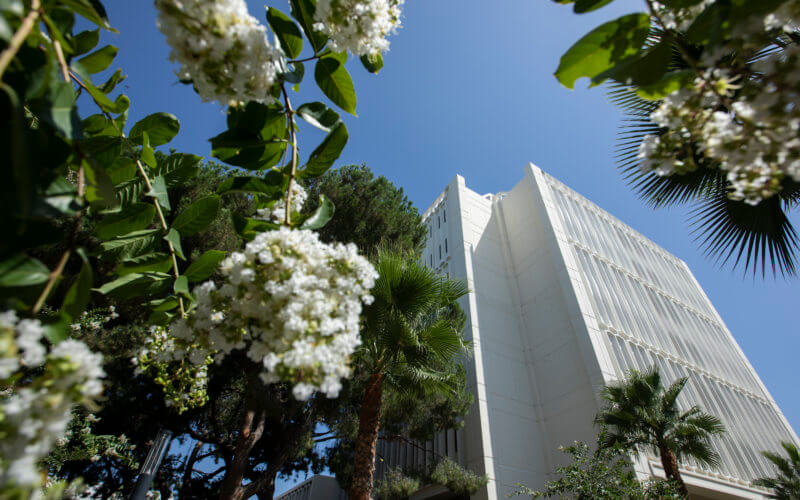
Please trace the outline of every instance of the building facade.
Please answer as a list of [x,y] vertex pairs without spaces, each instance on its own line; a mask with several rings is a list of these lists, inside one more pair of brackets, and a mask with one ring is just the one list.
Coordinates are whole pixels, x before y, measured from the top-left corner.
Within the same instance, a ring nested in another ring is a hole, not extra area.
[[[623,378],[627,370],[658,366],[668,383],[687,375],[690,379],[678,402],[685,410],[695,403],[723,420],[728,432],[712,441],[723,460],[717,469],[705,469],[692,462],[680,464],[683,476],[694,498],[763,498],[767,491],[751,485],[755,478],[774,475],[774,468],[758,453],[763,449],[780,451],[780,442],[799,440],[685,263],[530,163],[522,180],[508,193],[481,195],[467,188],[462,177],[455,177],[423,216],[430,233],[424,259],[432,267],[451,277],[465,279],[471,291],[461,303],[467,315],[466,337],[473,342],[474,351],[467,363],[469,383],[476,400],[462,430],[443,433],[431,442],[412,446],[383,442],[379,448],[378,474],[388,466],[421,464],[445,455],[490,478],[488,486],[472,498],[499,500],[516,489],[515,482],[539,489],[565,459],[558,446],[579,440],[594,444],[597,430],[591,421],[603,403],[597,393],[604,384]],[[639,477],[664,476],[658,456],[640,456],[633,464]]]

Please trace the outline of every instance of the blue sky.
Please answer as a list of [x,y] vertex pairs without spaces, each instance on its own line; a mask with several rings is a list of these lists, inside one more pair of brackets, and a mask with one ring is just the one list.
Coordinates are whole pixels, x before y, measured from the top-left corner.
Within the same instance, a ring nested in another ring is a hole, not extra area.
[[[345,117],[351,139],[337,165],[364,162],[403,188],[413,202],[423,211],[455,174],[464,175],[468,187],[483,193],[508,190],[521,178],[527,161],[534,163],[687,262],[792,426],[800,430],[800,401],[797,396],[800,331],[796,317],[799,279],[755,279],[714,265],[692,241],[684,209],[652,211],[636,198],[614,166],[613,153],[621,115],[607,100],[602,88],[585,89],[586,82],[579,82],[574,92],[561,87],[552,75],[561,54],[581,36],[606,19],[640,9],[640,1],[620,0],[597,12],[579,16],[566,7],[547,0],[458,1],[408,0],[404,9],[403,29],[391,39],[391,51],[384,56],[386,65],[378,76],[367,74],[355,59],[349,63],[358,96],[358,117]],[[225,129],[225,112],[217,103],[202,103],[189,87],[177,83],[164,39],[155,26],[156,14],[151,2],[106,0],[109,18],[120,34],[105,34],[103,40],[121,48],[115,65],[129,75],[122,89],[132,100],[130,123],[157,110],[171,112],[180,119],[183,128],[170,147],[208,157],[211,151],[207,140]],[[303,128],[299,144],[309,152],[322,138],[316,131]],[[295,102],[322,99],[309,76]],[[249,0],[250,13],[264,21],[264,3]],[[288,2],[280,0],[268,4],[288,12]]]

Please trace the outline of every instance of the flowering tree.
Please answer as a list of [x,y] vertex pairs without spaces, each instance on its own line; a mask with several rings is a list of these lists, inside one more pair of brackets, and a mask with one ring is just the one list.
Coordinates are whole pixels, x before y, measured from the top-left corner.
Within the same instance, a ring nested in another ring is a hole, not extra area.
[[[609,80],[617,83],[612,97],[632,115],[633,127],[621,147],[622,165],[642,196],[655,206],[696,201],[701,203],[695,214],[700,236],[708,251],[726,260],[770,267],[776,272],[795,274],[798,248],[797,236],[786,214],[800,202],[800,117],[797,78],[800,4],[793,0],[669,0],[665,1],[645,0],[647,12],[626,15],[598,27],[573,45],[562,57],[555,76],[570,89],[578,78],[589,77],[594,85]],[[611,0],[576,0],[573,5],[576,13],[588,12],[608,4]]]
[[[251,383],[272,384],[280,380],[292,384],[294,397],[303,401],[317,391],[334,398],[349,371],[348,358],[359,343],[358,318],[377,274],[353,246],[321,243],[314,232],[332,217],[334,205],[322,197],[314,213],[301,213],[304,194],[297,181],[321,176],[339,156],[349,135],[337,112],[319,101],[293,107],[286,87],[302,83],[305,62],[315,62],[314,79],[325,95],[345,112],[355,113],[356,95],[345,65],[349,50],[373,73],[383,65],[380,51],[389,47],[385,38],[399,26],[401,0],[374,2],[292,0],[291,17],[271,7],[266,16],[277,43],[269,44],[266,27],[248,14],[244,0],[156,0],[159,27],[166,36],[181,80],[191,84],[202,98],[228,106],[228,129],[211,139],[213,157],[252,173],[232,178],[215,193],[174,214],[167,189],[192,182],[201,158],[181,153],[159,154],[153,149],[172,141],[181,126],[175,116],[156,112],[127,128],[128,97],[114,92],[124,77],[119,69],[105,83],[94,83],[91,76],[110,67],[118,49],[109,45],[96,50],[100,30],[72,31],[76,14],[110,31],[105,11],[98,0],[35,0],[3,3],[0,29],[4,156],[14,182],[2,186],[10,241],[4,242],[0,259],[0,289],[7,311],[2,315],[4,395],[0,403],[5,435],[21,437],[0,452],[0,486],[23,497],[41,484],[36,463],[65,431],[74,403],[90,404],[99,393],[100,361],[82,343],[68,337],[94,292],[114,298],[138,301],[151,310],[152,339],[137,358],[139,369],[156,376],[179,411],[205,403],[204,375],[210,363],[244,352]],[[183,252],[182,239],[202,231],[215,219],[223,194],[246,193],[256,202],[256,214],[234,219],[235,230],[249,242],[243,252],[208,251],[192,260]],[[255,400],[244,412],[231,464],[222,487],[223,498],[251,496],[260,481],[241,482],[247,457],[263,431],[263,410]],[[296,117],[328,133],[301,165]],[[74,100],[82,92],[91,97],[99,113],[80,117]],[[35,257],[39,247],[60,244],[60,257],[51,265]],[[221,284],[206,280],[218,269],[224,278]],[[310,45],[312,55],[300,60],[304,40]]]

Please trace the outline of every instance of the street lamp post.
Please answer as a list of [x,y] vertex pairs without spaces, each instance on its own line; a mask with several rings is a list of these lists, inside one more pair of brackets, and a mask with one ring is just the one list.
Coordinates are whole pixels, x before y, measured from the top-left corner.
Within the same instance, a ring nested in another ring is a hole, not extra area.
[[170,430],[160,429],[154,442],[144,462],[139,475],[135,489],[129,500],[144,500],[154,478],[158,470],[171,441],[172,433]]

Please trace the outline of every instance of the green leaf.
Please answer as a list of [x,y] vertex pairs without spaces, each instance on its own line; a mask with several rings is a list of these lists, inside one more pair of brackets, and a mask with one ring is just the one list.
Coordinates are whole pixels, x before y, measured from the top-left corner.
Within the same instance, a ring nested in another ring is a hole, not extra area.
[[129,258],[139,255],[151,250],[161,233],[160,229],[148,229],[146,230],[136,231],[114,239],[100,243],[100,252],[103,258],[109,260]]
[[576,0],[573,9],[575,13],[584,13],[592,11],[600,8],[612,2],[614,0]]
[[83,77],[83,83],[87,91],[98,106],[105,111],[112,114],[118,114],[123,113],[129,108],[130,100],[124,95],[120,95],[112,102],[108,96],[100,89],[93,85],[85,70],[79,62],[72,63],[72,69]]
[[305,33],[307,38],[311,44],[315,54],[319,53],[322,49],[327,41],[327,36],[313,29],[314,22],[314,13],[316,9],[316,2],[313,0],[290,0],[291,12],[292,16],[297,20]]
[[184,183],[197,175],[202,157],[194,155],[182,153],[174,153],[165,158],[162,156],[159,160],[156,170],[158,174],[163,176],[168,187],[175,187]]
[[163,312],[171,310],[179,306],[177,298],[173,297],[167,297],[165,298],[153,300],[147,303],[151,308],[155,312]]
[[36,285],[43,283],[47,281],[50,273],[48,268],[38,260],[22,254],[17,254],[0,262],[0,287],[16,287]]
[[106,12],[99,0],[60,0],[61,4],[69,8],[76,13],[103,28],[113,32],[117,32],[109,24]]
[[155,157],[155,153],[153,149],[150,144],[149,139],[147,132],[143,132],[142,150],[140,157],[141,161],[152,168],[155,168],[157,165],[157,161]]
[[296,110],[296,114],[312,125],[329,133],[341,120],[339,114],[321,102],[316,101],[314,102],[306,103],[302,105]]
[[221,183],[217,190],[218,194],[237,192],[256,193],[265,195],[268,200],[278,200],[288,187],[288,176],[277,170],[271,169],[267,173],[263,178],[248,176],[244,176],[230,177]]
[[120,157],[106,170],[113,184],[116,186],[122,183],[135,179],[138,173],[138,169],[135,160],[125,157]]
[[90,161],[83,162],[85,178],[85,198],[92,206],[104,208],[111,208],[118,205],[115,188],[110,178],[103,168],[99,166],[98,162]]
[[252,101],[243,106],[230,107],[228,113],[228,130],[211,139],[212,151],[213,156],[229,164],[252,170],[262,169],[275,165],[280,159],[286,147],[286,122],[282,107],[278,105],[268,106]]
[[352,80],[345,66],[347,55],[346,53],[329,53],[318,60],[315,67],[315,79],[319,87],[326,96],[335,104],[344,110],[355,115],[356,105],[356,95]]
[[146,272],[146,271],[155,272],[168,272],[172,266],[171,255],[161,252],[155,252],[123,260],[115,270],[116,274],[121,276],[126,274]]
[[134,124],[129,133],[129,140],[138,145],[142,145],[143,141],[143,132],[146,132],[149,137],[151,146],[156,147],[168,143],[178,134],[180,127],[180,122],[175,116],[169,113],[159,112],[147,116]]
[[172,227],[164,237],[164,240],[172,244],[173,249],[176,255],[185,261],[186,259],[183,252],[181,244],[180,235],[178,231],[173,228]]
[[150,203],[135,203],[125,208],[118,212],[109,214],[95,226],[95,234],[102,239],[109,239],[147,228],[154,218],[156,211],[154,205]]
[[659,80],[649,85],[643,86],[636,89],[636,94],[645,99],[652,100],[660,100],[678,89],[686,87],[692,84],[695,78],[695,73],[691,70],[684,70],[667,73]]
[[93,280],[93,273],[87,257],[83,249],[78,249],[76,253],[82,258],[82,267],[76,279],[65,295],[61,307],[61,311],[68,316],[71,321],[77,320],[85,309],[89,302]]
[[335,207],[332,201],[328,197],[321,193],[318,207],[311,216],[304,221],[301,226],[301,229],[315,230],[324,226],[333,216],[335,211]]
[[362,64],[367,71],[374,74],[378,74],[380,70],[384,65],[382,54],[379,52],[372,54],[365,54],[360,57]]
[[176,278],[173,285],[173,290],[176,295],[182,295],[188,298],[191,298],[191,294],[189,290],[188,279],[185,275],[181,275]]
[[204,253],[189,266],[184,273],[184,276],[191,282],[195,282],[204,280],[211,276],[217,269],[219,264],[226,256],[226,252],[218,250],[209,250]]
[[[62,176],[57,176],[50,184],[45,191],[42,201],[49,207],[55,210],[57,214],[70,215],[74,214],[80,207],[80,201],[77,197],[77,191],[74,185]],[[36,210],[33,214],[36,215]]]
[[155,198],[161,207],[169,212],[171,208],[167,191],[167,187],[165,179],[161,174],[151,180],[151,190],[147,192],[148,196]]
[[286,66],[284,71],[281,72],[281,75],[284,81],[294,84],[299,84],[302,80],[305,73],[305,67],[302,62],[297,62],[292,65],[294,69],[290,71],[288,66]]
[[112,45],[108,45],[82,58],[78,61],[86,71],[92,74],[98,73],[106,69],[110,66],[117,54],[118,48]]
[[89,138],[81,141],[80,146],[82,152],[101,165],[111,165],[120,158],[124,141],[121,137],[116,137],[103,135]]
[[257,219],[247,218],[235,213],[232,216],[234,227],[237,233],[244,239],[248,241],[252,240],[258,234],[265,231],[278,229],[279,225],[275,223]]
[[129,299],[137,297],[145,297],[158,294],[168,289],[172,278],[169,274],[163,273],[148,272],[144,273],[134,273],[128,274],[105,284],[95,290],[104,295],[108,295],[120,299]]
[[43,336],[50,342],[55,345],[68,338],[69,338],[69,326],[63,315],[57,319],[59,320],[43,323],[44,331]]
[[115,89],[118,84],[128,77],[122,75],[122,69],[117,69],[107,81],[99,87],[102,92],[106,94],[110,93]]
[[101,114],[95,114],[89,116],[82,121],[82,126],[85,133],[92,136],[101,134],[110,127],[113,127],[111,121]]
[[73,44],[74,50],[74,55],[77,56],[87,53],[97,45],[99,41],[99,29],[94,30],[89,30],[83,31],[75,35]]
[[204,230],[213,222],[217,215],[220,203],[220,196],[216,195],[212,195],[197,200],[178,215],[171,225],[173,229],[178,231],[183,236],[190,236]]
[[671,36],[665,35],[659,43],[637,54],[618,63],[610,69],[599,74],[592,79],[592,86],[597,85],[609,78],[628,85],[645,86],[657,82],[666,72],[672,60],[673,48],[673,41]]
[[273,7],[269,7],[267,11],[267,19],[270,27],[277,37],[284,52],[288,57],[294,59],[302,52],[303,40],[300,30],[290,17]]
[[51,84],[46,95],[39,99],[33,100],[30,104],[31,111],[37,116],[51,125],[66,138],[77,139],[81,137],[82,133],[81,122],[75,106],[75,93],[71,84],[63,81],[56,81]]
[[648,15],[643,13],[636,13],[627,15],[603,24],[586,35],[577,42],[561,57],[559,65],[555,73],[556,78],[566,87],[572,89],[576,80],[582,77],[593,78],[617,65],[621,61],[640,52],[650,30],[650,19]]
[[330,132],[319,146],[312,152],[308,161],[304,168],[300,170],[299,175],[302,178],[310,178],[317,177],[325,173],[340,155],[346,144],[348,139],[348,133],[344,123],[340,123]]

